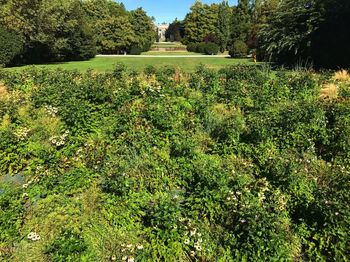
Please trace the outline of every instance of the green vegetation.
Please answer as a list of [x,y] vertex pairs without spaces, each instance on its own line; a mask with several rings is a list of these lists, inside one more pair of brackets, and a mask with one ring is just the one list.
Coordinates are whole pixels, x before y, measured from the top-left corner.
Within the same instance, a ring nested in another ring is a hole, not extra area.
[[23,48],[23,45],[22,40],[15,32],[11,32],[4,29],[4,28],[0,27],[0,67],[4,65],[5,66],[9,64],[16,56],[20,54]]
[[202,67],[190,74],[168,67],[157,69],[150,66],[138,74],[119,63],[110,73],[105,73],[30,69],[19,72],[0,70],[0,251],[1,261],[256,261],[348,261],[350,238],[350,77],[345,70],[334,75],[309,72],[271,72],[266,68],[248,66],[228,67],[217,71]]
[[169,56],[174,55],[172,56],[183,55],[190,55],[188,56],[194,55],[198,55],[198,53],[185,51],[150,51],[142,53],[141,53],[142,55],[159,56]]
[[238,0],[236,6],[229,6],[227,1],[223,0],[220,4],[216,3],[209,5],[197,0],[193,5],[183,21],[175,20],[171,27],[172,34],[180,35],[180,29],[183,29],[182,42],[189,46],[203,43],[214,43],[218,45],[221,52],[228,51],[233,57],[250,55],[257,56],[260,61],[271,62],[279,66],[283,65],[291,68],[298,66],[334,69],[349,68],[350,47],[348,43],[348,24],[350,24],[350,2],[346,0]]
[[[93,57],[98,53],[110,54],[137,53],[148,51],[156,38],[153,22],[141,8],[131,11],[127,11],[123,4],[110,0],[88,0],[84,1],[78,0],[2,0],[0,6],[0,20],[1,26],[0,41],[5,37],[3,31],[13,32],[17,38],[6,36],[8,46],[18,46],[18,37],[21,44],[20,54],[16,56],[5,56],[11,60],[4,63],[0,60],[0,64],[24,64],[79,60],[87,60]],[[5,52],[6,45],[0,44],[1,53]],[[13,52],[18,53],[18,48]]]
[[[86,71],[90,69],[100,72],[112,71],[117,63],[122,63],[136,71],[141,71],[148,66],[153,66],[157,68],[161,68],[169,66],[178,68],[188,72],[190,71],[194,71],[197,66],[201,64],[207,65],[209,68],[218,69],[229,65],[248,64],[252,63],[250,59],[233,59],[221,57],[183,57],[179,58],[175,57],[137,57],[124,57],[120,56],[118,57],[97,57],[88,61],[87,61],[56,63],[40,65],[36,65],[35,67],[39,68],[56,70],[60,68],[67,70],[71,70]],[[21,67],[6,68],[7,71],[14,71],[25,70],[34,66],[23,66]]]
[[283,0],[278,7],[268,20],[267,25],[263,27],[259,34],[260,42],[260,54],[263,58],[268,59],[279,64],[291,65],[298,64],[312,64],[316,67],[327,68],[346,68],[350,66],[349,58],[350,54],[350,47],[348,43],[348,26],[350,23],[350,1],[346,0],[338,0],[334,1],[324,0],[313,1],[305,0],[300,0],[296,1],[290,0]]

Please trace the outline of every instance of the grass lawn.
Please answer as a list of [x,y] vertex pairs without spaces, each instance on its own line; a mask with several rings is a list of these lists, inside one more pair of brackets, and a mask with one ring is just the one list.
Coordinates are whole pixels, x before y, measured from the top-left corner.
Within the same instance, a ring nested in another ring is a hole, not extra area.
[[[180,58],[174,57],[169,58],[159,57],[97,57],[87,61],[56,63],[40,65],[35,65],[35,67],[51,69],[56,69],[60,68],[68,70],[75,70],[84,71],[91,69],[100,72],[112,71],[116,63],[123,63],[130,68],[139,71],[143,70],[146,66],[151,65],[157,67],[172,66],[187,71],[193,71],[200,64],[206,65],[210,68],[219,69],[225,66],[237,64],[247,64],[252,63],[251,59],[237,59],[218,57],[184,57]],[[22,66],[20,67],[7,68],[3,70],[21,70],[32,66]]]
[[150,55],[155,56],[160,55],[158,56],[171,55],[201,55],[199,54],[194,52],[182,51],[149,51],[147,52],[143,52],[142,55]]

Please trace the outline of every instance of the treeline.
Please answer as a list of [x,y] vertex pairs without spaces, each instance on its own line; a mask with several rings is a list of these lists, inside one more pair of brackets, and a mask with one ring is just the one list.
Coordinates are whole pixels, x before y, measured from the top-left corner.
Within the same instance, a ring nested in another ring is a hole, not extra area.
[[127,11],[123,4],[108,0],[0,0],[0,65],[20,64],[59,61],[84,60],[94,57],[98,53],[112,54],[129,53],[140,53],[149,49],[155,39],[155,33],[152,19],[140,8],[133,11]]
[[236,57],[245,56],[250,53],[257,55],[260,60],[286,65],[313,65],[317,67],[349,67],[350,46],[348,39],[350,35],[350,1],[346,0],[238,0],[237,6],[229,6],[228,1],[223,1],[219,4],[204,4],[197,0],[183,21],[176,20],[169,28],[167,33],[169,40],[181,41],[185,44],[190,45],[192,52],[194,47],[200,51],[204,43],[213,43],[217,45],[221,52],[228,50],[231,56]]

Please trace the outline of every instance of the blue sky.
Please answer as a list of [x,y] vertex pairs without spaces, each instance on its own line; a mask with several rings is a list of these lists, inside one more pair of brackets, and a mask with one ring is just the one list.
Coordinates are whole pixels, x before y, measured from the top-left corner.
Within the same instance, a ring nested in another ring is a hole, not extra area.
[[[196,0],[122,0],[116,2],[123,2],[128,10],[137,9],[135,8],[141,7],[146,10],[149,16],[155,16],[157,23],[166,22],[171,22],[176,18],[183,19],[188,12],[190,7]],[[214,3],[220,3],[222,0],[203,0],[202,2],[207,4]],[[229,0],[230,5],[235,5],[238,0]]]

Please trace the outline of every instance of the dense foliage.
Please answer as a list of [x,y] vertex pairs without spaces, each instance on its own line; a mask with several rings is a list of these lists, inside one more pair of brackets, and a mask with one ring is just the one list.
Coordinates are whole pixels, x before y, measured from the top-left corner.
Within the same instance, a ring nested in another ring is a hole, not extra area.
[[169,26],[165,33],[165,37],[167,41],[173,42],[175,41],[179,42],[183,40],[184,36],[185,36],[184,25],[183,21],[178,21],[180,20],[175,19]]
[[198,43],[191,43],[187,45],[187,51],[190,52],[194,52],[201,53],[207,55],[214,55],[218,54],[219,50],[220,47],[216,44],[211,42],[205,43],[206,42],[202,42]]
[[267,60],[270,60],[279,64],[292,65],[297,63],[304,64],[312,64],[317,67],[339,68],[344,67],[349,67],[349,61],[347,58],[350,54],[350,46],[347,44],[350,32],[348,26],[350,23],[350,2],[346,0],[340,0],[332,1],[326,0],[318,1],[300,0],[296,1],[288,0],[283,0],[277,9],[260,32],[260,55]]
[[[148,51],[155,38],[155,34],[152,20],[141,8],[128,12],[123,5],[110,0],[88,0],[84,1],[78,0],[2,0],[0,6],[0,22],[6,31],[15,32],[24,44],[21,54],[16,60],[11,59],[8,63],[34,63],[56,61],[85,60],[94,57],[97,52],[108,53],[120,53],[129,52],[136,45],[143,51]],[[17,40],[11,38],[10,45],[17,46]]]
[[247,48],[247,52],[239,52],[244,53],[258,54],[258,59],[290,67],[297,66],[303,66],[319,68],[348,68],[350,64],[348,58],[350,54],[349,36],[350,12],[350,1],[346,0],[238,0],[236,6],[229,6],[227,1],[223,0],[221,4],[206,5],[197,0],[184,20],[185,34],[182,41],[186,44],[190,44],[210,41],[219,45],[221,52],[228,51],[233,57],[237,56],[235,50],[239,47],[240,51]]
[[350,168],[350,77],[344,70],[332,77],[328,74],[319,75],[311,72],[271,72],[267,69],[243,66],[223,69],[218,72],[201,67],[195,73],[185,74],[171,68],[163,68],[160,72],[149,66],[142,75],[128,70],[122,65],[117,65],[113,73],[107,74],[29,70],[20,73],[0,71],[0,255],[2,261],[304,261],[346,261],[350,259]]
[[23,46],[22,40],[20,36],[18,36],[15,32],[11,32],[4,29],[4,28],[0,27],[0,67],[8,65],[15,57],[21,53]]

